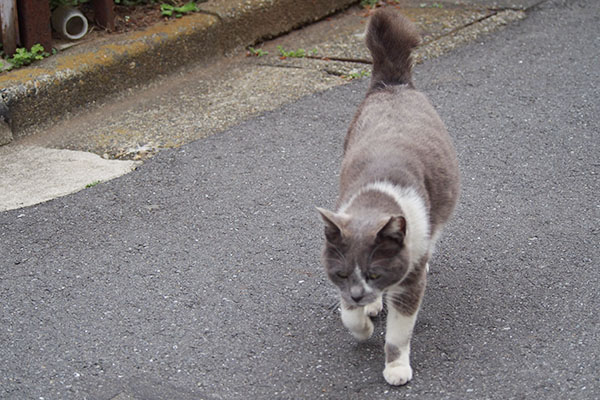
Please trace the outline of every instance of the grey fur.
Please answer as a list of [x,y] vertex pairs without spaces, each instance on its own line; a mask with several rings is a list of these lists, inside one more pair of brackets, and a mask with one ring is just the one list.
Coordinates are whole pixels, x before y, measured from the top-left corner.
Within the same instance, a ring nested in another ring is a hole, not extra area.
[[411,68],[412,64],[411,51],[420,43],[420,37],[415,27],[409,20],[390,9],[380,9],[370,22],[367,33],[366,43],[374,61],[370,91],[386,85],[406,84],[412,87]]
[[386,363],[390,363],[395,361],[400,358],[401,354],[401,351],[398,346],[392,344],[386,343],[384,349],[386,356]]

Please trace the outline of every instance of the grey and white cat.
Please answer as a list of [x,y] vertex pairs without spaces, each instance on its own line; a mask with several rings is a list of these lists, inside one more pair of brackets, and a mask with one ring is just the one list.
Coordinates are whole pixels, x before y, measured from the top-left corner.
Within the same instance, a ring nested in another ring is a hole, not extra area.
[[420,38],[414,26],[409,20],[389,9],[381,9],[372,16],[368,27],[366,41],[373,58],[373,72],[369,89],[350,126],[345,140],[340,182],[340,191],[335,212],[318,208],[325,223],[325,242],[323,260],[328,276],[341,292],[341,318],[343,323],[358,340],[365,340],[372,335],[374,327],[370,318],[382,310],[384,296],[388,310],[385,343],[385,368],[382,374],[390,385],[402,385],[411,380],[413,374],[409,359],[411,336],[425,288],[429,259],[442,229],[454,210],[459,195],[459,172],[454,148],[443,123],[425,96],[413,88],[411,50],[418,45]]

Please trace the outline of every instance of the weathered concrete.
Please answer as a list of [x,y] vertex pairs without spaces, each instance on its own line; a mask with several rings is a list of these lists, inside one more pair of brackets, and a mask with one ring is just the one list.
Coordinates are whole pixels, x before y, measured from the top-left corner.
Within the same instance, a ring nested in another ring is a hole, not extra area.
[[85,188],[122,175],[133,170],[139,163],[134,161],[106,160],[92,153],[68,150],[58,150],[43,148],[35,146],[21,146],[12,145],[0,147],[0,160],[2,160],[2,172],[0,176],[0,212],[36,204],[75,192]]
[[[119,97],[93,105],[88,105],[85,113],[79,113],[52,125],[29,131],[20,143],[95,152],[108,158],[142,158],[163,148],[175,147],[220,131],[259,113],[274,109],[308,94],[347,83],[353,78],[367,76],[370,72],[370,57],[364,45],[363,34],[369,11],[355,6],[347,11],[279,38],[255,46],[268,54],[249,58],[243,50],[210,65],[197,65],[136,89],[133,94],[121,93]],[[402,8],[402,12],[416,22],[423,34],[423,44],[415,54],[417,62],[432,58],[515,20],[523,18],[525,13],[510,10],[498,12],[473,8],[416,8]],[[279,46],[287,51],[304,49],[308,57],[280,59]]]
[[0,119],[0,146],[5,145],[11,143],[13,139],[12,134],[12,132],[7,122],[6,122],[2,119]]
[[355,0],[332,0],[324,2],[304,2],[301,8],[285,0],[273,1],[254,0],[235,3],[228,1],[212,2],[203,13],[197,13],[166,23],[159,23],[143,31],[111,36],[103,40],[85,43],[37,63],[31,67],[0,74],[0,95],[10,110],[10,124],[15,138],[21,137],[26,129],[49,120],[56,120],[69,111],[118,91],[136,86],[158,76],[170,73],[184,65],[192,63],[204,63],[213,60],[238,47],[250,45],[263,38],[275,36],[304,24],[326,16],[355,2]]

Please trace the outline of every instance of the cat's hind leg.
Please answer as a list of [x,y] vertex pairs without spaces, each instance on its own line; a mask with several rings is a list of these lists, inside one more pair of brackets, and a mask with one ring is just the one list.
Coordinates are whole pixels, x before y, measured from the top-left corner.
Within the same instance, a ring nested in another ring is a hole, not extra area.
[[343,325],[347,328],[354,337],[359,340],[366,340],[371,336],[374,330],[374,326],[366,312],[364,306],[352,306],[348,304],[342,299],[341,304],[341,317]]

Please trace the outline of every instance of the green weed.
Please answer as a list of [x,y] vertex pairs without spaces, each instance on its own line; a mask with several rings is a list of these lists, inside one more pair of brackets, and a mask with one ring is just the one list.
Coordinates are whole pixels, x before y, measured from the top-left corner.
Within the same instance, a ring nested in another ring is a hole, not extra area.
[[357,72],[352,72],[346,75],[342,75],[340,76],[344,79],[351,80],[360,78],[365,77],[367,77],[371,75],[370,71],[366,70],[362,70]]
[[381,1],[379,0],[361,0],[361,1],[360,5],[364,8],[375,8],[378,4]]
[[160,5],[161,10],[161,14],[164,16],[170,17],[174,15],[177,18],[179,18],[186,14],[193,12],[199,11],[195,1],[191,1],[181,6],[176,6],[164,3]]
[[102,182],[99,180],[95,181],[94,181],[86,185],[85,188],[89,188],[93,187],[97,185]]
[[[30,50],[28,50],[25,48],[17,48],[15,53],[12,57],[5,59],[9,64],[7,69],[19,68],[30,64],[37,60],[41,60],[46,57],[50,56],[50,54],[44,51],[44,47],[39,43],[32,46]],[[53,49],[53,54],[55,52]]]
[[360,5],[364,8],[368,8],[373,9],[386,4],[397,4],[401,1],[399,0],[361,0]]
[[257,49],[253,47],[249,47],[248,49],[249,51],[249,55],[259,57],[265,56],[269,54],[269,52],[261,49]]
[[282,59],[289,58],[303,58],[307,56],[315,56],[317,53],[317,49],[312,50],[307,53],[305,49],[300,48],[296,50],[292,50],[288,51],[282,48],[284,47],[280,46],[277,46],[277,48],[280,54]]

